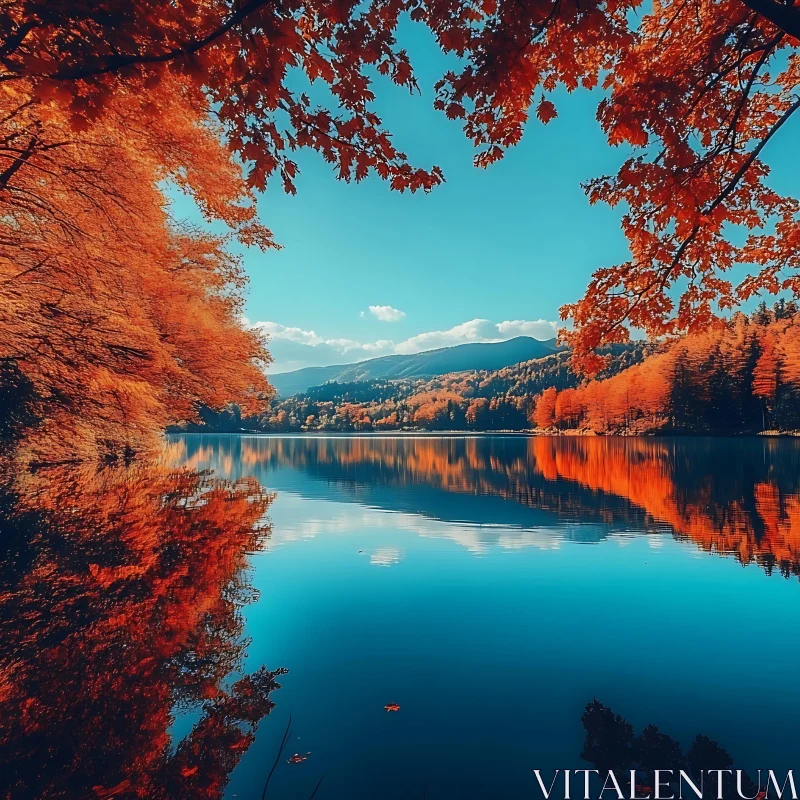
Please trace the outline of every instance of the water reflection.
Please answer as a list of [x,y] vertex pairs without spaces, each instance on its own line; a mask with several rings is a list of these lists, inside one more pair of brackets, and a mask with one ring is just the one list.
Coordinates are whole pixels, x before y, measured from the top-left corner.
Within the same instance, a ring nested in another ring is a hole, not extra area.
[[[3,532],[0,565],[0,759],[5,798],[89,797],[220,798],[231,772],[254,738],[256,725],[274,706],[269,696],[281,671],[240,675],[244,650],[242,606],[254,598],[247,574],[247,553],[260,549],[270,530],[262,521],[271,499],[254,481],[226,482],[187,472],[174,473],[161,466],[81,470],[54,469],[5,481],[0,488],[0,526]],[[194,708],[198,721],[176,747],[169,737],[174,713],[179,708]]]
[[[439,438],[347,438],[206,436],[191,435],[173,439],[171,458],[196,468],[209,468],[230,479],[252,474],[266,485],[312,497],[332,497],[384,509],[418,514],[439,520],[485,526],[518,527],[529,532],[558,525],[560,537],[594,542],[616,531],[667,533],[693,542],[705,551],[734,555],[742,564],[759,563],[768,573],[777,568],[783,575],[800,574],[800,445],[793,439],[676,439],[507,437]],[[494,535],[490,527],[481,532],[486,539]],[[532,537],[530,543],[541,545],[541,537]]]
[[[632,724],[596,699],[586,705],[581,720],[585,733],[585,740],[580,757],[594,767],[600,774],[593,780],[596,784],[607,781],[610,771],[626,797],[652,797],[657,781],[659,785],[658,797],[695,796],[684,781],[691,781],[692,785],[706,790],[710,795],[725,798],[750,798],[754,800],[765,800],[765,794],[762,790],[761,771],[758,772],[758,784],[742,769],[737,779],[733,770],[734,762],[730,754],[715,741],[702,734],[697,734],[685,753],[680,743],[651,723],[637,735]],[[595,794],[600,791],[602,797],[602,785],[595,788]],[[656,782],[656,769],[660,773]],[[723,771],[717,775],[711,771]]]

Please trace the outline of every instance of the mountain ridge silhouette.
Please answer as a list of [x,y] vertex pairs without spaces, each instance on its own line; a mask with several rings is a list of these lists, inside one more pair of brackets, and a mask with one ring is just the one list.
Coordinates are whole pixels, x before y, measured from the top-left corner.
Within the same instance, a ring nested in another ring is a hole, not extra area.
[[560,349],[555,338],[540,340],[524,335],[501,342],[483,343],[466,343],[408,355],[398,354],[378,357],[348,364],[302,368],[298,370],[270,375],[269,380],[282,398],[305,392],[311,387],[330,382],[345,383],[377,379],[395,380],[405,378],[428,377],[456,372],[479,370],[495,370],[552,354]]

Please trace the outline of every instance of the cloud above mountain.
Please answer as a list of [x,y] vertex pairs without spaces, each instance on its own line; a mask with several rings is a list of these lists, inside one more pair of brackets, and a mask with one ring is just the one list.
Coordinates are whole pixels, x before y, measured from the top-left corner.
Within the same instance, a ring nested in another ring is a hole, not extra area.
[[556,335],[557,323],[544,320],[528,321],[518,320],[495,323],[485,319],[473,319],[446,330],[432,331],[419,334],[396,344],[393,352],[406,355],[428,350],[472,342],[494,342],[503,341],[522,335],[542,340],[549,339]]
[[406,317],[406,313],[389,305],[370,305],[369,308],[370,314],[378,320],[386,322],[396,322],[401,320]]
[[269,321],[252,323],[252,327],[259,328],[270,337],[269,349],[273,356],[274,362],[269,371],[273,373],[285,372],[310,366],[326,366],[350,363],[385,355],[398,354],[410,355],[418,352],[472,342],[500,342],[519,336],[529,336],[542,340],[550,339],[556,335],[558,323],[545,320],[508,320],[497,323],[484,319],[473,319],[444,330],[424,332],[401,341],[382,339],[370,342],[361,342],[346,338],[326,338],[313,331]]

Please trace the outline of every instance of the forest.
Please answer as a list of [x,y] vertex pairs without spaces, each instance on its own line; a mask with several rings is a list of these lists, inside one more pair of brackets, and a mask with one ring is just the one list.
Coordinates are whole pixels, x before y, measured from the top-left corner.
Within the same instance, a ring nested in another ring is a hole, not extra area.
[[[15,457],[34,464],[126,460],[158,449],[165,426],[200,422],[232,403],[263,429],[525,428],[639,432],[664,429],[757,430],[794,425],[787,404],[793,390],[792,327],[784,319],[753,328],[731,321],[723,334],[720,321],[760,296],[795,296],[799,291],[800,202],[772,186],[765,151],[800,108],[800,9],[771,0],[666,0],[640,10],[640,0],[595,2],[416,0],[354,2],[192,0],[56,1],[0,4],[0,445],[19,444]],[[589,203],[618,208],[628,253],[620,263],[593,265],[583,297],[567,298],[560,310],[571,365],[549,364],[562,378],[517,393],[502,387],[513,375],[454,379],[367,401],[344,398],[281,401],[266,411],[273,392],[264,374],[271,357],[258,330],[242,322],[247,275],[239,255],[245,247],[269,251],[281,246],[259,214],[258,201],[268,184],[293,194],[299,189],[300,151],[312,152],[330,166],[334,180],[384,182],[391,192],[435,192],[447,177],[436,163],[414,164],[375,109],[389,91],[423,92],[399,32],[406,23],[427,27],[433,45],[454,64],[428,87],[433,108],[459,127],[474,150],[474,166],[486,170],[539,126],[554,123],[565,92],[592,91],[600,130],[610,148],[620,147],[621,164],[582,185]],[[607,347],[629,348],[633,329],[657,342],[685,335],[684,344],[622,378],[585,382],[615,366]],[[714,360],[718,351],[736,375],[715,372],[712,387],[698,387],[699,362]],[[203,224],[192,225],[175,214],[170,199],[182,193],[197,208]],[[297,77],[317,86],[310,93],[297,89]]]
[[640,364],[604,381],[589,381],[577,387],[560,391],[549,389],[537,399],[532,418],[538,428],[562,430],[587,430],[599,433],[627,433],[678,432],[723,434],[771,431],[792,431],[800,429],[800,320],[795,303],[779,301],[771,312],[763,304],[750,318],[739,312],[727,323],[704,332],[690,335],[672,343]]
[[570,367],[570,353],[562,352],[496,371],[456,373],[430,379],[323,384],[303,394],[274,402],[265,414],[247,417],[235,406],[219,412],[202,409],[203,423],[190,429],[221,431],[334,431],[349,432],[415,430],[590,432],[601,434],[695,433],[728,434],[800,430],[800,314],[794,301],[779,300],[771,310],[764,303],[750,316],[737,312],[729,322],[661,344],[639,342],[606,348],[606,368],[593,380],[584,379]]

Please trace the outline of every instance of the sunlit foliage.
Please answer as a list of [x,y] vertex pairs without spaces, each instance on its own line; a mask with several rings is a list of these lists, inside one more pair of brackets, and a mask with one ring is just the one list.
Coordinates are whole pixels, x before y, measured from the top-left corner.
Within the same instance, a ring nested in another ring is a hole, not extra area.
[[[800,376],[797,365],[800,354],[800,316],[793,304],[778,303],[771,312],[764,307],[750,318],[738,313],[728,324],[686,336],[666,345],[663,351],[609,379],[589,381],[577,388],[557,393],[554,419],[546,428],[591,430],[600,433],[641,433],[676,430],[686,432],[713,433],[757,432],[767,429],[800,430]],[[543,396],[538,399],[536,408],[551,401]]]

